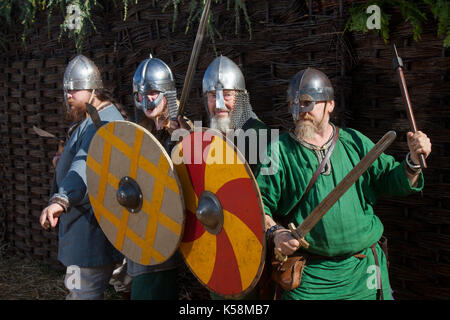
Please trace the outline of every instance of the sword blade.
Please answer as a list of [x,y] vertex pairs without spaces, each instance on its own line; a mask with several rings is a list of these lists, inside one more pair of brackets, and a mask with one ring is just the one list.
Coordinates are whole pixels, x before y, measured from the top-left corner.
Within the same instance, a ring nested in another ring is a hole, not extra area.
[[320,203],[301,224],[299,227],[291,230],[295,237],[303,240],[306,235],[322,218],[328,211],[339,199],[364,173],[372,164],[391,144],[395,139],[396,135],[395,131],[388,131],[377,143],[343,179]]
[[210,8],[211,0],[207,0],[207,1],[203,10],[195,40],[189,63],[187,72],[180,99],[180,103],[178,113],[178,115],[182,115],[184,110],[185,105],[191,88],[193,76],[194,76],[200,51],[204,36],[206,26]]

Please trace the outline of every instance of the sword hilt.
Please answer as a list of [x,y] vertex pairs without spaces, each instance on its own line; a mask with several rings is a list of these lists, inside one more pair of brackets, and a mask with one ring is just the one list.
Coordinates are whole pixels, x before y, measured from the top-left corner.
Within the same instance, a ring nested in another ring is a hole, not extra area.
[[303,238],[305,237],[301,235],[296,229],[295,225],[292,223],[291,222],[288,226],[292,234],[299,242],[301,247],[304,247],[306,250],[309,246],[309,243]]
[[58,143],[58,147],[57,152],[61,154],[63,152],[64,148],[65,141],[63,140],[59,140]]
[[[306,249],[309,247],[309,244],[304,238],[296,229],[294,224],[292,223],[291,222],[288,226],[290,230],[292,235],[299,241],[300,245],[300,247],[302,247]],[[280,262],[284,262],[287,260],[287,256],[285,255],[284,255],[275,248],[274,249],[275,258]]]

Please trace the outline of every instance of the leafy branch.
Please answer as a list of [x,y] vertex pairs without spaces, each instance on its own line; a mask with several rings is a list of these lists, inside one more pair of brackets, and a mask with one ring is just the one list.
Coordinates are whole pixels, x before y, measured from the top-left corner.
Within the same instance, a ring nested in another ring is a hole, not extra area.
[[365,33],[369,32],[367,22],[371,15],[365,11],[370,5],[377,5],[380,9],[380,29],[372,29],[372,31],[381,35],[385,43],[388,43],[389,37],[389,25],[391,16],[386,13],[387,9],[395,7],[400,9],[401,14],[404,19],[412,25],[413,29],[413,37],[415,41],[420,40],[423,29],[422,28],[423,24],[427,22],[426,12],[422,12],[420,8],[425,5],[431,12],[434,18],[438,23],[438,37],[445,37],[443,43],[443,47],[450,47],[450,21],[449,17],[450,3],[446,0],[414,0],[410,1],[402,0],[371,0],[364,3],[352,6],[349,10],[350,16],[346,24],[345,30],[354,31],[359,31]]
[[[28,33],[32,28],[36,21],[37,14],[40,12],[47,12],[47,22],[49,26],[53,18],[53,14],[58,9],[65,16],[65,20],[60,26],[61,34],[60,32],[59,39],[65,34],[70,38],[74,38],[77,51],[81,52],[87,34],[90,29],[96,31],[96,27],[93,21],[93,9],[103,9],[102,0],[0,0],[0,17],[6,22],[7,28],[0,29],[0,46],[3,51],[7,50],[8,34],[19,24],[23,26],[23,30],[21,38],[24,44]],[[173,7],[172,32],[175,30],[176,23],[178,18],[180,7],[185,1],[189,1],[188,8],[189,15],[185,27],[186,34],[194,24],[200,20],[201,14],[205,5],[206,0],[152,0],[153,7],[158,3],[165,2],[161,11],[164,12],[171,6]],[[251,25],[246,6],[245,0],[215,0],[215,4],[227,1],[227,10],[230,10],[230,2],[234,1],[235,25],[235,33],[237,34],[240,24],[240,15],[242,10],[246,23],[247,29],[251,39]],[[208,20],[207,29],[207,33],[215,49],[215,36],[222,37],[215,23],[214,16],[211,9]],[[120,5],[123,10],[123,20],[127,20],[129,4],[132,0],[113,0],[113,4],[117,9]],[[134,0],[136,5],[139,0]]]
[[[199,22],[206,2],[205,0],[190,0],[188,7],[188,16],[185,29],[185,35],[195,23]],[[244,16],[250,40],[252,35],[251,23],[245,3],[245,0],[234,0],[235,33],[237,35],[241,25],[240,20],[240,16],[241,10]],[[215,22],[214,15],[210,9],[210,11],[206,28],[206,32],[213,46],[214,50],[217,55],[215,43],[216,36],[222,39],[222,36]],[[162,10],[163,13],[172,3],[174,12],[173,16],[172,33],[175,29],[176,23],[179,11],[179,5],[185,1],[181,0],[165,0],[166,2]],[[227,10],[230,10],[230,0],[227,0]],[[216,4],[225,0],[214,0]],[[157,2],[159,0],[153,0]]]

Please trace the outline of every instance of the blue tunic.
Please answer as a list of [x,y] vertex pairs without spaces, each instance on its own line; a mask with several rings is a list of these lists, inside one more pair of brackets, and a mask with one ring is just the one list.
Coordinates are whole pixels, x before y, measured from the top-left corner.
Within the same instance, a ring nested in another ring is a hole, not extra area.
[[[74,131],[67,142],[56,169],[56,181],[58,189],[56,196],[67,200],[70,206],[68,212],[61,215],[59,222],[59,239],[58,258],[65,266],[74,265],[81,267],[94,267],[116,262],[123,259],[123,255],[112,246],[99,226],[89,201],[86,178],[86,162],[89,145],[96,132],[96,128],[89,116]],[[103,124],[115,120],[123,120],[122,114],[111,104],[99,112]]]

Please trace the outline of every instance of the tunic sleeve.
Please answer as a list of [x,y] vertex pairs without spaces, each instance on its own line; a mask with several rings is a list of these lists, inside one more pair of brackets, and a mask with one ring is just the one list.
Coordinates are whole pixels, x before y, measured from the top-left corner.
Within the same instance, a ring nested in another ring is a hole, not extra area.
[[424,181],[422,171],[420,174],[417,185],[416,187],[411,186],[405,171],[405,161],[400,162],[396,162],[393,157],[385,154],[383,154],[371,168],[371,172],[374,177],[373,184],[378,196],[384,195],[399,196],[406,196],[415,192],[418,192],[422,190],[424,185]]
[[69,170],[61,182],[58,187],[58,192],[51,198],[62,199],[68,202],[68,207],[66,210],[70,207],[83,205],[89,203],[89,199],[87,193],[86,164],[88,150],[92,139],[94,137],[96,130],[94,124],[89,124],[85,131],[81,133],[75,148],[75,154]]
[[[368,175],[366,175],[372,189],[373,187],[375,199],[382,195],[399,196],[405,196],[422,190],[424,185],[423,173],[420,173],[417,186],[413,188],[410,184],[405,171],[405,161],[399,162],[394,159],[394,157],[383,153],[371,166],[368,170]],[[371,140],[355,130],[350,134],[357,135],[356,141],[361,142],[361,158],[363,157],[373,148],[374,144]]]
[[285,190],[285,183],[283,166],[279,151],[279,144],[277,140],[267,146],[267,156],[256,172],[256,178],[261,194],[264,206],[265,213],[272,217],[276,211],[281,197],[281,190]]

